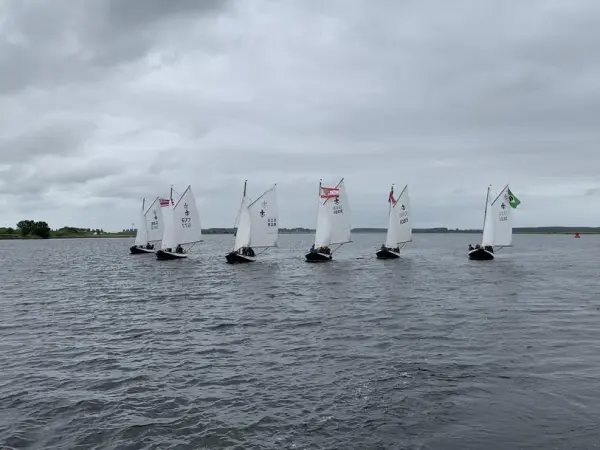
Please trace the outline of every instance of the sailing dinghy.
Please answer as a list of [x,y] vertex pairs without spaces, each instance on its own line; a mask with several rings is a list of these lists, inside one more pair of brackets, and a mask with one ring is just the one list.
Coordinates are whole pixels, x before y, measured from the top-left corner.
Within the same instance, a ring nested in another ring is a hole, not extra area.
[[279,229],[278,224],[278,208],[276,194],[276,185],[262,193],[257,199],[250,203],[246,193],[247,191],[247,180],[244,184],[244,189],[239,213],[237,219],[236,232],[234,246],[233,250],[225,256],[228,263],[241,263],[254,262],[257,256],[254,249],[261,249],[260,255],[269,248],[277,246],[278,234]]
[[[343,245],[351,242],[351,219],[348,198],[345,189],[343,177],[338,184],[333,188],[323,187],[321,181],[319,184],[319,202],[317,220],[317,226],[315,236],[315,241],[309,252],[305,256],[307,262],[327,262],[332,260],[332,254]],[[337,246],[332,251],[330,246]]]
[[490,185],[487,190],[482,239],[481,245],[473,246],[469,244],[469,251],[468,255],[470,260],[493,260],[495,251],[497,251],[504,247],[512,247],[512,224],[511,209],[516,207],[515,199],[510,190],[507,184],[502,190],[499,195],[492,200]]
[[172,197],[173,189],[171,188],[170,204],[164,211],[163,215],[164,219],[164,227],[161,248],[156,254],[158,260],[170,260],[188,258],[188,252],[197,242],[201,241],[201,227],[198,209],[195,200],[191,187],[189,185],[176,204],[172,207],[173,201]]
[[412,226],[410,218],[410,202],[407,185],[402,190],[398,199],[394,199],[394,186],[392,185],[388,199],[389,205],[389,214],[388,225],[385,243],[381,247],[376,253],[377,259],[396,259],[400,257],[400,251],[406,244],[412,240]]

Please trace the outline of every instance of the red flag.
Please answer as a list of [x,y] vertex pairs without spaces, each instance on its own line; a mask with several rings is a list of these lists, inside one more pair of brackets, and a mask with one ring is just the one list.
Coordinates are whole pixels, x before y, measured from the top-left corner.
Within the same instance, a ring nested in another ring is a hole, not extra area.
[[321,198],[338,198],[339,196],[339,188],[333,188],[321,187],[322,191],[321,196]]
[[162,207],[169,206],[171,202],[169,199],[165,199],[161,198],[159,200],[159,205]]
[[394,204],[396,203],[396,199],[395,201],[393,194],[393,191],[390,191],[389,198],[388,197],[388,202],[392,202],[390,203]]

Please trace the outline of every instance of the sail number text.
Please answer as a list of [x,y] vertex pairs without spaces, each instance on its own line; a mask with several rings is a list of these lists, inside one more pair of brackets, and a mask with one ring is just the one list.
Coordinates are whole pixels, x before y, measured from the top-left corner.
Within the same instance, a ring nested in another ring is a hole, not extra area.
[[186,217],[181,219],[182,225],[182,227],[186,228],[190,228],[192,226],[191,222],[191,218]]
[[400,224],[404,224],[408,222],[408,213],[405,211],[404,211],[399,214],[400,221],[399,222]]
[[334,206],[333,209],[333,214],[343,214],[343,210],[341,206]]
[[154,230],[158,229],[159,222],[157,221],[151,221],[150,224],[151,229]]

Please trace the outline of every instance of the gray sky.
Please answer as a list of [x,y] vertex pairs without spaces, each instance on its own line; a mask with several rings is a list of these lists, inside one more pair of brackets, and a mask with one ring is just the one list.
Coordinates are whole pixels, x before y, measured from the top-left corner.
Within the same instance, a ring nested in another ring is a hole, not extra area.
[[344,176],[355,226],[386,226],[387,195],[390,184],[409,184],[415,226],[481,227],[486,187],[491,183],[498,192],[507,182],[522,203],[515,213],[515,226],[570,225],[600,225],[600,125],[600,61],[597,48],[600,41],[600,4],[597,0],[489,1],[311,0],[297,1],[241,0],[0,0],[0,208],[0,225],[14,225],[19,219],[47,220],[53,228],[67,225],[121,230],[136,221],[141,199],[167,193],[171,183],[181,192],[192,183],[204,227],[233,226],[244,179],[248,179],[250,194],[255,196],[277,182],[282,227],[315,226],[318,179],[331,186]]

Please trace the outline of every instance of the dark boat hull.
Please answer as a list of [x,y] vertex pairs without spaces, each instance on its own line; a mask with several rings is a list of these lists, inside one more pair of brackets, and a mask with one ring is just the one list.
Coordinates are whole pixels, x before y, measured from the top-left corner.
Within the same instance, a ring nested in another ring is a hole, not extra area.
[[256,261],[256,257],[246,256],[240,254],[236,252],[230,252],[230,253],[226,255],[226,259],[227,263],[233,264],[238,263],[248,263]]
[[308,262],[327,262],[332,260],[332,256],[323,253],[315,252],[310,252],[305,255],[307,263]]
[[157,250],[156,255],[158,260],[172,260],[183,259],[187,258],[187,254],[183,253],[168,252],[161,250]]
[[493,253],[489,251],[482,248],[471,250],[468,252],[469,259],[474,260],[482,261],[485,260],[491,260],[495,259]]
[[386,249],[384,250],[381,249],[376,252],[376,257],[379,259],[396,259],[400,258],[400,254]]
[[140,248],[136,246],[131,246],[130,249],[131,254],[150,254],[155,252],[155,250],[153,249]]

